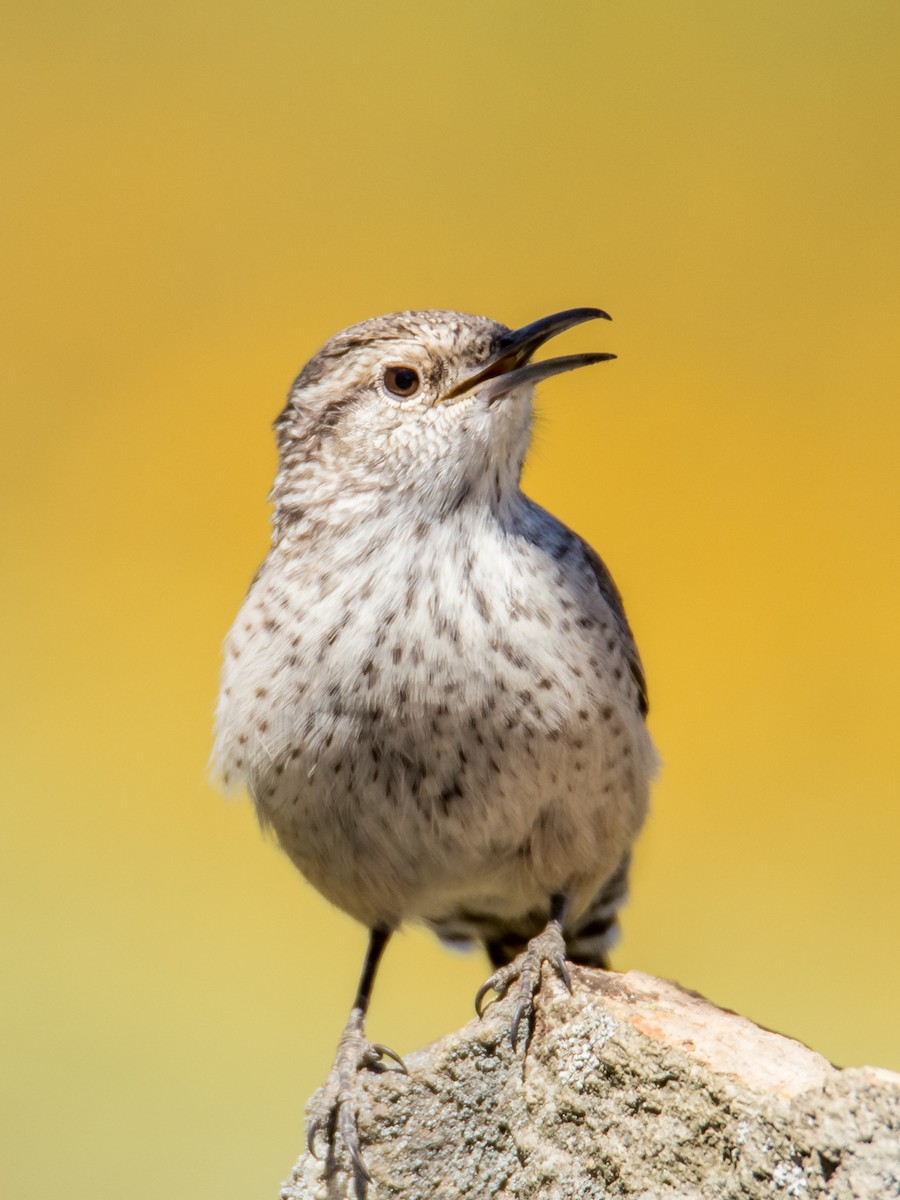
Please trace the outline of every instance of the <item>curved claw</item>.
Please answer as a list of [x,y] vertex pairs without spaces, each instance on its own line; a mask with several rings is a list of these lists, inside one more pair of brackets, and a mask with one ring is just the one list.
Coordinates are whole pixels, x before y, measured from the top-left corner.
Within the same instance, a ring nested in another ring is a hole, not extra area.
[[570,994],[573,992],[571,977],[568,965],[564,956],[560,955],[552,960],[552,964],[558,976],[561,980]]
[[489,978],[478,990],[475,997],[475,1010],[478,1017],[482,1019],[483,1015],[482,1002],[484,998],[492,989],[492,983]]
[[394,1061],[400,1068],[402,1073],[409,1075],[409,1071],[403,1059],[394,1051],[388,1047],[382,1044],[373,1044],[372,1049],[377,1055],[379,1059],[386,1057]]
[[505,997],[509,987],[509,982],[498,979],[496,974],[490,977],[479,989],[475,998],[475,1011],[479,1018],[482,1018],[484,1014],[483,1002],[485,997],[490,991],[494,991],[497,999],[501,999]]
[[318,1160],[318,1156],[316,1152],[315,1141],[320,1125],[318,1118],[313,1118],[310,1122],[307,1131],[306,1142],[307,1152],[314,1158]]
[[533,1009],[533,1002],[530,996],[524,994],[519,1000],[516,1006],[510,1028],[510,1038],[513,1051],[517,1049],[519,1031],[522,1020],[526,1013],[530,1014]]
[[342,1105],[340,1110],[339,1119],[341,1134],[344,1144],[356,1170],[369,1183],[373,1183],[373,1178],[363,1158],[360,1146],[355,1116],[351,1108],[347,1105]]

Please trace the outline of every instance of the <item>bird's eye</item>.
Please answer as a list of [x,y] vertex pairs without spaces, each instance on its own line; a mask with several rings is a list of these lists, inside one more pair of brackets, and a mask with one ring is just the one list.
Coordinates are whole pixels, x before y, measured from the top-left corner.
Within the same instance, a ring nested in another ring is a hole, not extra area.
[[414,368],[401,366],[402,367],[390,367],[385,370],[383,378],[384,384],[388,391],[397,396],[407,398],[415,394],[419,390],[421,380],[418,373]]

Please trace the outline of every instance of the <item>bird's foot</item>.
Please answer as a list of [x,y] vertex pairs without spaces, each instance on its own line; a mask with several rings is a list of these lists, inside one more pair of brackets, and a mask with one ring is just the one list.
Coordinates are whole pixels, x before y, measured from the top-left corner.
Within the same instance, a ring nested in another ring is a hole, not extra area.
[[317,1157],[315,1145],[318,1134],[323,1133],[327,1145],[329,1158],[333,1157],[338,1133],[351,1160],[356,1174],[357,1195],[365,1195],[365,1183],[373,1181],[361,1151],[358,1127],[358,1119],[361,1085],[359,1077],[363,1070],[383,1070],[385,1059],[392,1059],[404,1073],[409,1073],[400,1056],[385,1046],[369,1042],[364,1035],[364,1013],[359,1009],[354,1009],[340,1040],[335,1060],[327,1081],[314,1100],[307,1135],[307,1148],[312,1157]]
[[479,1016],[483,1016],[483,1003],[488,992],[494,991],[498,999],[505,997],[513,983],[518,979],[517,1000],[510,1029],[510,1037],[514,1051],[517,1046],[520,1029],[524,1019],[529,1030],[533,1027],[535,996],[540,989],[543,963],[548,963],[571,993],[571,980],[565,956],[566,945],[560,924],[554,920],[541,933],[530,940],[525,950],[511,962],[495,971],[484,983],[476,995],[475,1008]]

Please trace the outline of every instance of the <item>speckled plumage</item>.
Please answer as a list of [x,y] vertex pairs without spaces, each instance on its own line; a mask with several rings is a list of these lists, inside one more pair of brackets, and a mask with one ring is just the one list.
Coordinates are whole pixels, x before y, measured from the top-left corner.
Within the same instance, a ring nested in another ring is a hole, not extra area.
[[[629,849],[644,819],[655,754],[645,726],[646,696],[640,662],[618,593],[599,558],[579,537],[521,493],[519,482],[531,426],[531,380],[465,384],[515,336],[494,321],[457,313],[430,311],[395,314],[358,324],[333,338],[303,369],[276,424],[280,461],[274,488],[274,540],[228,637],[217,718],[216,760],[226,786],[244,785],[291,860],[324,896],[371,928],[424,920],[448,938],[482,937],[500,963],[545,925],[553,895],[567,898],[566,936],[573,946],[592,921],[600,951],[606,945],[625,883]],[[422,386],[408,399],[390,393],[385,369],[414,369]]]
[[505,327],[459,313],[425,312],[391,315],[354,326],[334,338],[305,366],[276,425],[281,459],[275,487],[274,541],[228,638],[217,722],[216,758],[228,786],[244,782],[290,858],[327,898],[367,925],[421,918],[465,935],[468,914],[514,925],[545,911],[552,892],[571,892],[574,921],[625,856],[645,813],[654,755],[643,719],[639,661],[617,592],[598,558],[577,536],[521,493],[518,480],[530,430],[531,402],[527,386],[488,406],[475,393],[445,404],[394,399],[377,384],[381,364],[412,361],[439,390],[488,357]]

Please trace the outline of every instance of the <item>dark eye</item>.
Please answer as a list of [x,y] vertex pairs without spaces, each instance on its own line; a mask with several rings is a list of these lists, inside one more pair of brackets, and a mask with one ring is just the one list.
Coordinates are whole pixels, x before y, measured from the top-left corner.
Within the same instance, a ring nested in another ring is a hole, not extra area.
[[420,378],[418,372],[412,367],[390,367],[385,370],[383,378],[384,384],[388,391],[397,396],[406,398],[415,394],[420,386]]

